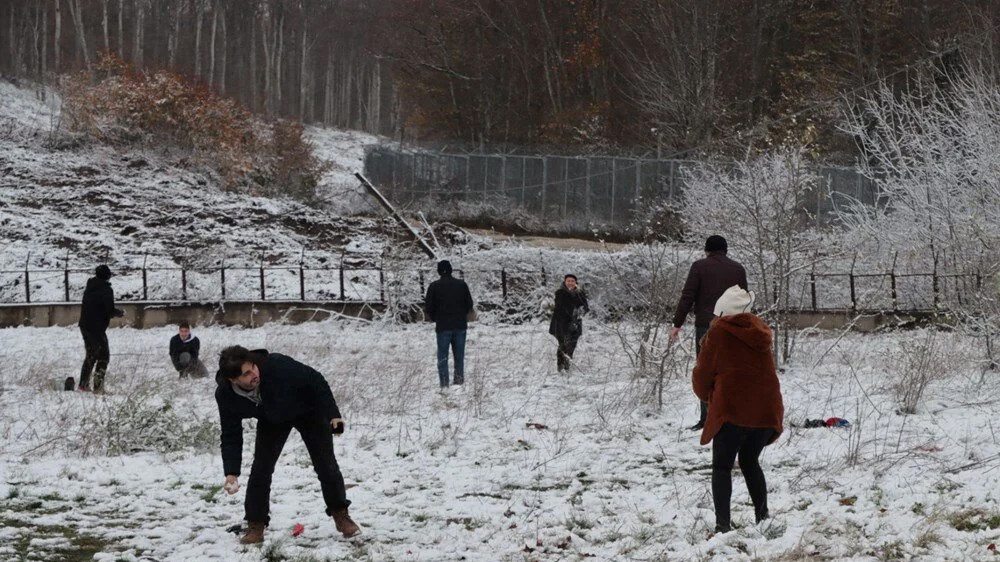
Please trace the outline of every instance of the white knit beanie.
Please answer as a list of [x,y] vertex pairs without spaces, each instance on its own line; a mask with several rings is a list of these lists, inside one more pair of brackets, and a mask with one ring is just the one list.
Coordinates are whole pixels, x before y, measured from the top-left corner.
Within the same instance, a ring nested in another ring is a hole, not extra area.
[[751,311],[752,306],[755,300],[755,296],[753,292],[749,292],[744,290],[737,285],[734,285],[726,290],[716,303],[714,309],[715,316],[729,316]]

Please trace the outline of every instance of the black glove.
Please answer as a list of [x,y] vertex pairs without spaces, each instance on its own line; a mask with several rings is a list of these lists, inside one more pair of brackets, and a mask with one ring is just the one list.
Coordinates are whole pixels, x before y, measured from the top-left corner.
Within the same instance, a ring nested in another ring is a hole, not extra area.
[[331,429],[332,434],[337,435],[343,434],[345,430],[345,424],[342,420],[338,420],[338,423],[332,423],[335,420],[331,420]]

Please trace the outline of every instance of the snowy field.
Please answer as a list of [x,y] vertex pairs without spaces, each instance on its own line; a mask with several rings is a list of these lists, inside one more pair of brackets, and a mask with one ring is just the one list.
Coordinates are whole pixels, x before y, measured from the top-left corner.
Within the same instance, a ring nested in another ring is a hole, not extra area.
[[[651,381],[635,379],[611,327],[589,325],[570,375],[555,374],[554,343],[543,324],[473,327],[469,334],[466,389],[441,398],[436,389],[431,326],[340,321],[255,329],[197,328],[210,368],[222,346],[236,343],[286,353],[316,367],[327,376],[349,428],[334,444],[349,488],[352,515],[365,531],[359,539],[343,540],[324,513],[319,487],[300,439],[292,436],[275,472],[271,524],[264,548],[243,548],[229,528],[241,522],[243,493],[224,495],[212,380],[176,381],[165,351],[172,329],[110,329],[112,357],[107,397],[52,391],[52,383],[75,373],[83,352],[76,329],[2,329],[0,416],[0,560],[373,560],[467,561],[602,560],[997,560],[991,545],[1000,539],[999,377],[980,363],[982,342],[958,333],[911,331],[888,335],[803,333],[797,341],[795,359],[780,376],[786,407],[786,433],[763,454],[772,520],[757,526],[740,473],[734,470],[733,533],[711,536],[710,448],[697,445],[697,433],[684,429],[695,421],[696,409],[685,369],[667,383],[662,412],[650,398]],[[914,415],[900,415],[894,385],[903,374],[921,366],[934,372]],[[835,415],[852,421],[850,429],[799,429],[790,424]],[[244,485],[252,456],[252,431],[245,431]],[[296,522],[306,527],[302,536],[290,536]]]

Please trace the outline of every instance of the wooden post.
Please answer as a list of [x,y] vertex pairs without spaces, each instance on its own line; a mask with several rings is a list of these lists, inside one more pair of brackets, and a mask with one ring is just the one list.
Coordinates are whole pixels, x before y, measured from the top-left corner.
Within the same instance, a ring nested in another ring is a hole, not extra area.
[[261,301],[266,301],[265,282],[264,266],[263,255],[261,258],[259,273],[260,289],[260,297]]
[[221,286],[221,299],[224,300],[226,299],[226,280],[225,273],[224,258],[220,264]]
[[68,259],[67,259],[64,265],[64,298],[65,302],[69,302],[70,300],[69,280]]
[[182,287],[182,300],[186,301],[188,300],[187,291],[187,280],[186,269],[183,265],[181,269]]
[[340,299],[341,301],[345,300],[345,284],[344,261],[344,254],[342,253],[340,262],[339,275],[339,285]]
[[854,274],[853,269],[849,275],[849,280],[851,300],[851,309],[856,311],[857,305],[856,301],[855,278]]
[[385,302],[385,286],[384,279],[385,281],[384,272],[384,261],[381,265],[380,263],[379,272],[380,296],[380,302],[383,303]]
[[816,283],[815,268],[810,273],[811,295],[811,302],[812,310],[814,311],[818,310],[817,303],[817,294]]
[[29,271],[26,263],[26,267],[24,272],[25,282],[26,302],[30,304],[31,303],[30,284],[30,276]]
[[506,268],[502,268],[501,273],[501,280],[502,298],[505,302],[507,298],[507,289],[508,291],[507,282],[507,273],[505,269]]
[[304,270],[304,246],[300,255],[299,272],[300,296],[300,300],[304,301],[306,300],[305,295]]
[[423,270],[418,270],[418,277],[419,281],[420,295],[423,296],[426,294],[425,285],[425,276]]
[[543,218],[546,216],[547,194],[548,173],[549,161],[548,157],[542,157],[543,165],[543,178],[542,183],[541,206],[541,214]]

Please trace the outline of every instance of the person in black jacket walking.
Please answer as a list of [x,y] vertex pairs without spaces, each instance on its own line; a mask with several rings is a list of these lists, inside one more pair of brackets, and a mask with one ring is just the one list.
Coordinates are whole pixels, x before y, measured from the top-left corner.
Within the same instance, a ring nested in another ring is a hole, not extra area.
[[180,378],[203,378],[208,374],[204,364],[199,360],[200,342],[198,337],[193,335],[190,328],[190,324],[186,322],[181,322],[178,329],[178,333],[172,337],[169,343],[169,354],[174,367],[177,371]]
[[304,442],[320,482],[327,514],[333,517],[337,530],[347,537],[356,535],[361,530],[349,515],[344,480],[335,457],[331,436],[342,434],[345,428],[343,420],[328,383],[319,372],[285,355],[259,350],[250,351],[240,346],[224,348],[220,354],[215,395],[221,422],[221,452],[225,477],[224,489],[231,495],[239,489],[238,477],[241,473],[243,442],[242,419],[254,418],[258,419],[253,459],[245,500],[246,533],[240,542],[244,544],[263,543],[264,530],[269,523],[269,501],[273,470],[292,428],[296,429]]
[[582,332],[582,316],[589,311],[589,305],[586,294],[578,284],[577,276],[571,274],[567,274],[562,285],[555,291],[555,305],[550,324],[549,333],[556,337],[558,343],[557,354],[557,371],[569,370],[572,357]]
[[[690,269],[677,305],[669,338],[671,342],[677,339],[687,316],[693,309],[695,313],[695,343],[696,357],[700,352],[702,339],[708,331],[714,317],[714,309],[717,301],[730,287],[737,285],[744,290],[748,290],[746,271],[742,265],[728,257],[728,244],[725,238],[718,234],[707,237],[704,248],[707,257],[694,262]],[[707,402],[700,402],[700,412],[699,421],[689,429],[693,430],[702,430],[706,422],[708,406]]]
[[109,281],[112,275],[109,266],[101,264],[95,270],[95,276],[88,280],[83,297],[80,316],[78,324],[85,344],[85,358],[81,371],[78,389],[82,391],[91,391],[91,378],[93,374],[93,392],[104,393],[104,383],[110,355],[106,331],[112,317],[121,317],[125,312],[115,307],[113,290]]
[[440,387],[445,390],[449,385],[449,372],[448,359],[449,347],[453,351],[455,364],[453,384],[458,385],[464,384],[464,355],[469,313],[473,310],[474,303],[469,289],[465,281],[452,277],[452,266],[448,260],[441,260],[436,267],[441,278],[429,284],[425,300],[425,309],[429,319],[435,322],[437,345],[437,361]]

